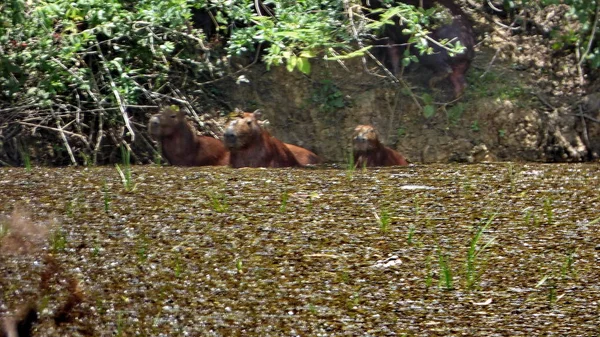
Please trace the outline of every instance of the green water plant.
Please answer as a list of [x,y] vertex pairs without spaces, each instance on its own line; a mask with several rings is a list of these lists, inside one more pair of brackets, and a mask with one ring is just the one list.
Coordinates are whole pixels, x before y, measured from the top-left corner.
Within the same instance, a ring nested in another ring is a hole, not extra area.
[[382,208],[379,214],[376,213],[378,212],[373,212],[375,218],[377,222],[382,233],[386,233],[389,232],[390,228],[391,218],[390,212],[386,208]]
[[513,194],[516,190],[516,184],[517,172],[512,162],[507,163],[506,179],[510,185],[510,190]]
[[224,213],[228,211],[229,207],[228,203],[227,202],[227,198],[225,194],[216,192],[209,192],[208,194],[208,198],[211,206],[213,210],[219,213]]
[[149,243],[145,235],[141,235],[138,242],[136,252],[136,254],[141,262],[146,262],[148,258],[148,251]]
[[561,268],[561,275],[566,278],[567,274],[570,274],[576,277],[577,275],[575,268],[573,268],[573,265],[575,261],[575,257],[576,249],[572,249],[568,252],[562,267]]
[[107,181],[108,180],[104,179],[102,190],[103,196],[104,213],[109,213],[111,200],[107,183]]
[[346,157],[346,177],[351,181],[356,170],[356,165],[354,161],[354,155],[352,151],[351,150],[347,152]]
[[442,251],[440,247],[437,248],[438,254],[438,262],[440,270],[439,273],[439,287],[444,290],[449,291],[454,289],[452,271],[449,264],[448,260],[448,256],[444,253]]
[[427,255],[426,260],[426,273],[425,282],[426,288],[430,288],[432,286],[433,282],[433,270],[431,266],[432,266],[432,255]]
[[480,225],[471,239],[469,244],[469,248],[467,252],[466,264],[465,265],[466,270],[465,275],[466,287],[469,291],[474,288],[479,280],[481,275],[478,269],[479,262],[478,259],[480,255],[496,238],[491,238],[483,247],[479,248],[478,244],[484,231],[485,231],[494,219],[497,214],[493,214],[487,221],[483,226]]
[[123,331],[125,323],[123,316],[123,314],[120,310],[117,314],[116,325],[117,330],[116,332],[116,336],[123,336]]
[[409,229],[407,237],[407,242],[410,246],[411,245],[413,244],[413,240],[414,236],[415,228],[414,224],[411,224],[409,227]]
[[176,256],[174,263],[173,270],[174,274],[176,278],[180,278],[183,273],[184,269],[184,267],[179,256]]
[[122,169],[119,164],[115,164],[116,169],[120,176],[125,190],[127,192],[133,192],[137,188],[137,184],[133,182],[130,157],[131,151],[126,146],[121,146]]
[[286,212],[289,196],[289,192],[286,190],[284,190],[281,195],[281,201],[279,209],[279,211],[283,213]]
[[56,253],[58,252],[62,252],[65,250],[67,242],[67,235],[65,231],[60,228],[56,228],[58,229],[53,230],[50,235],[50,245],[52,252]]
[[421,208],[421,198],[417,196],[414,196],[413,198],[413,202],[414,206],[415,216],[417,216],[420,214]]
[[31,157],[28,150],[25,146],[19,146],[19,153],[24,167],[27,172],[30,172],[32,168]]

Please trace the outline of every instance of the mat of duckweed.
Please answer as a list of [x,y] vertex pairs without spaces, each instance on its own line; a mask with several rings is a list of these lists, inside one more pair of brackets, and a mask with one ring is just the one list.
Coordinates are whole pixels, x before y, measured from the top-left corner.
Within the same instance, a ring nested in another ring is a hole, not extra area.
[[[50,286],[40,286],[45,262],[39,255],[7,254],[0,256],[0,314],[7,315],[22,302],[34,301],[40,310],[40,320],[34,329],[34,336],[136,336],[344,336],[600,336],[600,167],[596,164],[547,165],[498,163],[477,165],[434,165],[352,171],[333,168],[303,169],[250,169],[132,166],[131,184],[126,186],[115,167],[0,169],[0,214],[9,215],[16,206],[30,214],[31,221],[51,226],[45,250],[53,255],[62,270]],[[65,278],[76,278],[84,299],[72,309],[69,320],[59,324],[50,318],[65,299]]]

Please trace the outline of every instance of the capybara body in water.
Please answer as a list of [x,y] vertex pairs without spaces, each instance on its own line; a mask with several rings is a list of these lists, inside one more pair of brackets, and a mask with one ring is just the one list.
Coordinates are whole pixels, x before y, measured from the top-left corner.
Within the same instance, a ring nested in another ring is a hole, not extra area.
[[374,127],[370,125],[358,125],[355,129],[353,140],[353,146],[354,162],[357,167],[387,166],[408,165],[407,160],[399,153],[381,143]]
[[258,120],[261,115],[258,111],[254,113],[243,112],[240,117],[235,119],[229,123],[224,133],[224,143],[230,152],[230,165],[235,168],[246,167],[284,167],[301,166],[291,150],[282,142],[273,136],[259,124]]
[[229,153],[221,141],[212,137],[197,135],[194,128],[185,120],[185,112],[180,110],[175,107],[169,107],[152,116],[149,122],[148,130],[152,137],[158,140],[161,144],[162,154],[172,165],[183,166],[229,165]]
[[[438,4],[448,9],[452,17],[450,22],[435,29],[428,35],[436,41],[451,40],[455,43],[459,42],[466,48],[462,53],[451,56],[446,49],[433,43],[429,43],[434,52],[428,55],[420,55],[416,49],[411,48],[411,53],[417,55],[420,63],[434,72],[434,77],[428,82],[431,87],[444,79],[448,78],[452,84],[454,93],[456,97],[460,96],[464,91],[467,85],[465,75],[475,55],[474,51],[475,39],[474,34],[470,20],[460,7],[451,0],[404,0],[399,2],[417,7],[421,5],[427,10]],[[409,36],[403,34],[404,27],[396,17],[393,25],[384,25],[383,39],[387,44],[387,63],[394,75],[399,75],[401,58],[405,49],[403,45],[408,43]],[[379,0],[363,0],[363,4],[368,8],[376,9],[385,7]],[[379,14],[371,14],[372,18],[377,19]]]
[[309,150],[293,144],[284,143],[285,146],[291,151],[298,162],[302,166],[313,165],[321,163],[321,158]]

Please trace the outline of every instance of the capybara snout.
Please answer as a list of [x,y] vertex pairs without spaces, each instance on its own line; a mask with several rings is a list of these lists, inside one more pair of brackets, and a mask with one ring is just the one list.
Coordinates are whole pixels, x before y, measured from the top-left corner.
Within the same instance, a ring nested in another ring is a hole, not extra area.
[[156,137],[160,135],[160,120],[158,116],[155,115],[150,118],[148,126],[148,131],[152,137]]
[[355,129],[353,140],[353,144],[355,151],[366,151],[373,148],[378,140],[378,136],[373,126],[367,125],[358,125]]

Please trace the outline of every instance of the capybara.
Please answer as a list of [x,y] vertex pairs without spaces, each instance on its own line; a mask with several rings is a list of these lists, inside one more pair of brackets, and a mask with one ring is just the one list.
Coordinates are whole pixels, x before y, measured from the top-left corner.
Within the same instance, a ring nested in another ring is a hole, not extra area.
[[282,142],[273,136],[259,124],[258,120],[262,114],[258,111],[252,113],[246,112],[242,113],[240,117],[231,121],[226,128],[224,134],[224,143],[230,152],[230,164],[232,168],[249,167],[286,167],[301,166],[297,159],[288,147]]
[[355,132],[353,138],[353,146],[354,162],[357,167],[387,166],[408,165],[407,160],[398,152],[382,144],[374,127],[370,125],[359,125],[355,128]]
[[152,116],[148,125],[148,130],[151,136],[160,142],[163,156],[173,165],[180,166],[187,166],[228,165],[229,161],[229,153],[221,141],[213,137],[197,135],[195,130],[186,120],[184,111],[180,110],[176,106],[171,106]]
[[[455,43],[459,42],[466,48],[462,53],[451,56],[446,49],[430,42],[434,54],[421,55],[415,48],[411,48],[411,53],[417,55],[420,63],[434,72],[433,78],[429,81],[429,85],[433,86],[441,80],[448,78],[452,84],[454,93],[456,97],[460,96],[464,91],[467,85],[465,75],[474,57],[475,38],[470,20],[460,7],[451,0],[404,0],[400,2],[417,7],[421,5],[426,9],[432,8],[435,4],[439,4],[449,10],[452,17],[451,22],[437,27],[428,35],[436,41],[451,40]],[[409,41],[409,36],[403,34],[404,27],[396,17],[393,25],[385,25],[382,35],[387,46],[388,65],[395,76],[399,73],[401,58],[405,50],[405,46]],[[379,0],[363,0],[363,4],[368,8],[376,9],[385,7]],[[378,19],[378,14],[371,14],[372,19]]]
[[302,166],[313,165],[321,163],[321,158],[309,150],[293,144],[284,143],[285,146],[291,151],[298,162]]

